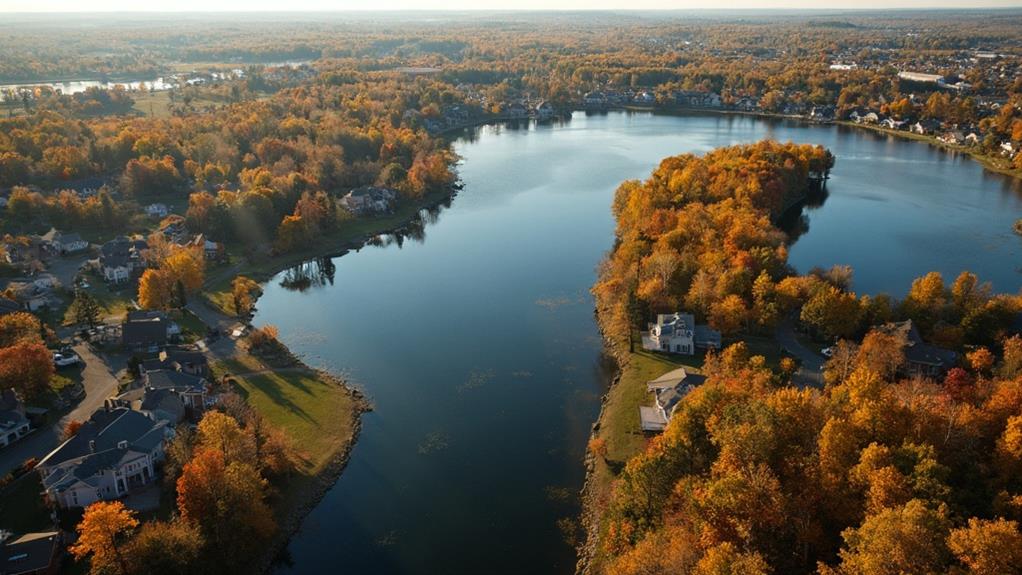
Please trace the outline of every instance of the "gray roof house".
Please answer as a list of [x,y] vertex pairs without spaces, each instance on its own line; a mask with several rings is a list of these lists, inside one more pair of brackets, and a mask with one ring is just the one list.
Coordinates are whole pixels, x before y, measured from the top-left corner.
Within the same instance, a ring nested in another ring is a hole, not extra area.
[[906,360],[906,372],[910,375],[920,375],[932,377],[942,376],[949,369],[957,363],[958,356],[956,352],[925,343],[911,319],[902,322],[888,323],[876,329],[880,331],[901,338],[904,342],[903,350]]
[[705,376],[688,373],[685,368],[680,368],[664,374],[654,380],[647,382],[647,390],[653,394],[655,399],[655,406],[640,406],[640,426],[643,431],[652,432],[663,431],[673,414],[679,402],[696,386],[702,384],[705,380]]
[[5,447],[25,436],[30,430],[30,423],[27,417],[24,405],[13,388],[0,391],[0,448]]
[[649,324],[648,331],[642,334],[642,345],[644,349],[689,355],[693,355],[697,349],[720,349],[722,340],[721,333],[705,325],[697,325],[692,314],[677,312],[673,314],[658,314],[656,323]]
[[125,496],[132,489],[152,482],[156,476],[155,465],[164,458],[165,443],[175,435],[167,420],[155,420],[139,412],[123,408],[98,410],[80,429],[76,435],[63,443],[46,456],[37,466],[47,495],[55,504],[63,508],[85,507],[96,501],[115,499]]
[[181,372],[195,376],[208,377],[209,373],[208,358],[200,351],[176,346],[172,347],[168,346],[159,353],[157,357],[143,361],[140,365],[140,370],[142,375],[149,371],[160,370],[167,370]]
[[180,327],[168,318],[166,314],[160,311],[141,310],[139,311],[129,311],[125,320],[122,324],[122,344],[127,350],[137,351],[156,350],[167,343],[171,338],[180,333]]
[[0,546],[0,575],[30,575],[57,573],[64,541],[59,530],[49,532],[27,533],[17,538],[2,542]]

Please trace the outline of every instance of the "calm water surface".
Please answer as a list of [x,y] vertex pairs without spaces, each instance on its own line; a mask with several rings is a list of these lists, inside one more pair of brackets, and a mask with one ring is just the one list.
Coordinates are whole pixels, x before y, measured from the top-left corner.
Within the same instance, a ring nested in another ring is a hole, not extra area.
[[855,130],[719,116],[675,117],[615,113],[599,116],[581,115],[561,125],[483,128],[456,142],[464,188],[447,209],[427,215],[420,231],[399,241],[394,238],[311,268],[320,280],[301,292],[281,286],[285,273],[268,284],[255,323],[277,324],[286,343],[312,363],[344,373],[365,390],[374,403],[348,468],[289,545],[290,562],[279,573],[571,573],[576,559],[562,528],[578,511],[573,497],[583,481],[582,454],[608,380],[589,294],[598,261],[613,242],[612,193],[621,180],[645,177],[663,156],[768,138],[828,145],[838,158],[823,206],[806,211],[807,230],[792,248],[790,261],[800,270],[837,263],[854,265],[858,291],[903,294],[912,278],[934,268],[951,277],[964,268],[975,270],[1001,290],[1017,291],[1022,283],[1022,240],[1011,233],[1011,223],[1022,214],[1022,192],[1015,181],[984,172],[978,164],[928,147]]

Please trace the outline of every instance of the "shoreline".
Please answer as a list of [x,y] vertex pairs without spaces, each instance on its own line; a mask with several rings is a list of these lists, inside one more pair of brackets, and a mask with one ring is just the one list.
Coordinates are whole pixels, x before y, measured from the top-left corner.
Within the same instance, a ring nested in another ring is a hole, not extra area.
[[[268,553],[269,560],[259,562],[262,572],[268,572],[280,554],[299,531],[305,519],[341,477],[361,432],[361,416],[372,409],[365,397],[336,376],[325,371],[311,368],[299,359],[299,365],[338,383],[358,400],[352,440],[345,449],[338,453],[322,471],[312,478],[314,484],[307,493],[295,495],[300,501],[280,526],[280,533],[271,545],[272,553]],[[685,116],[697,115],[746,116],[755,118],[793,121],[805,124],[841,126],[861,129],[937,146],[946,152],[963,152],[987,170],[1022,180],[1022,174],[999,168],[983,156],[967,149],[949,146],[929,137],[888,130],[879,127],[839,121],[819,122],[799,116],[734,110],[633,108],[623,107],[603,111],[643,112],[662,115]],[[458,188],[453,187],[428,195],[414,206],[415,210],[395,224],[381,226],[378,230],[341,241],[339,246],[317,251],[312,250],[286,256],[266,268],[260,267],[246,275],[260,283],[265,283],[289,267],[312,259],[341,257],[352,251],[358,251],[377,235],[401,232],[424,209],[434,207],[457,196]],[[598,550],[600,511],[593,500],[596,496],[593,480],[594,456],[587,451],[583,460],[586,473],[580,492],[580,523],[585,532],[584,540],[576,547],[577,556],[576,574],[588,574]],[[628,355],[618,350],[604,338],[598,308],[595,313],[606,353],[615,360],[615,372],[609,387],[603,395],[599,414],[591,426],[591,435],[601,429],[611,391],[618,385],[628,361]],[[484,126],[526,121],[532,123],[536,118],[497,118],[482,119],[439,131],[437,135],[454,141],[463,130]],[[215,310],[220,308],[211,301]],[[234,275],[241,275],[240,269]]]
[[265,554],[256,564],[255,573],[270,573],[290,543],[293,537],[299,533],[306,519],[338,482],[344,471],[361,434],[362,416],[372,410],[372,405],[361,391],[348,385],[344,380],[324,370],[309,368],[300,358],[297,364],[308,369],[320,378],[344,389],[354,401],[354,421],[351,438],[343,448],[332,456],[322,470],[309,478],[309,484],[301,486],[292,493],[296,499],[280,520],[277,532],[268,544]]
[[[342,449],[331,455],[328,463],[321,470],[293,488],[281,491],[281,500],[288,503],[280,520],[277,532],[268,544],[265,554],[254,563],[254,572],[269,574],[294,536],[299,533],[306,519],[339,480],[361,435],[362,416],[373,409],[371,402],[361,390],[351,386],[339,375],[307,365],[302,358],[294,354],[285,343],[280,342],[297,361],[294,366],[305,370],[326,382],[339,387],[353,400],[353,427],[350,439]],[[430,194],[407,208],[413,210],[396,224],[381,225],[375,233],[367,233],[352,239],[343,240],[339,246],[310,255],[304,253],[287,256],[269,268],[259,270],[250,277],[263,285],[289,267],[315,258],[340,257],[366,246],[372,238],[381,235],[401,232],[425,209],[429,209],[452,199],[457,195],[458,187],[452,186],[447,189]],[[205,303],[218,313],[226,317],[231,317],[210,299],[208,293],[204,294]],[[252,306],[259,302],[257,297]]]

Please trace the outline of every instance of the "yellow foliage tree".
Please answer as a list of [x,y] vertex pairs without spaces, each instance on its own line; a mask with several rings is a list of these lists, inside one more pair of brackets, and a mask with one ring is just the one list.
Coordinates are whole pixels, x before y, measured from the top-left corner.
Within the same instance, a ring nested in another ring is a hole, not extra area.
[[139,524],[132,511],[128,509],[119,501],[102,501],[91,504],[86,510],[77,528],[79,536],[75,544],[70,547],[72,554],[79,560],[90,557],[91,572],[96,574],[115,572],[123,575],[128,573],[128,561],[123,549],[129,535]]

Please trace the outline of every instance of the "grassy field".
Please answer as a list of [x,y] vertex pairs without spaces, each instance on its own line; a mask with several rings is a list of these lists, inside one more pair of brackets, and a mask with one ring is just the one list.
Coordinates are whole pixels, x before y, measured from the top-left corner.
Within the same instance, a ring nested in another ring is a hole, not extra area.
[[335,455],[352,441],[358,412],[355,400],[347,389],[311,370],[298,368],[241,376],[233,375],[260,371],[266,368],[251,356],[239,351],[237,358],[214,364],[214,373],[219,377],[229,372],[237,383],[235,389],[246,401],[272,424],[288,433],[300,453],[302,474],[312,476],[322,471]]

